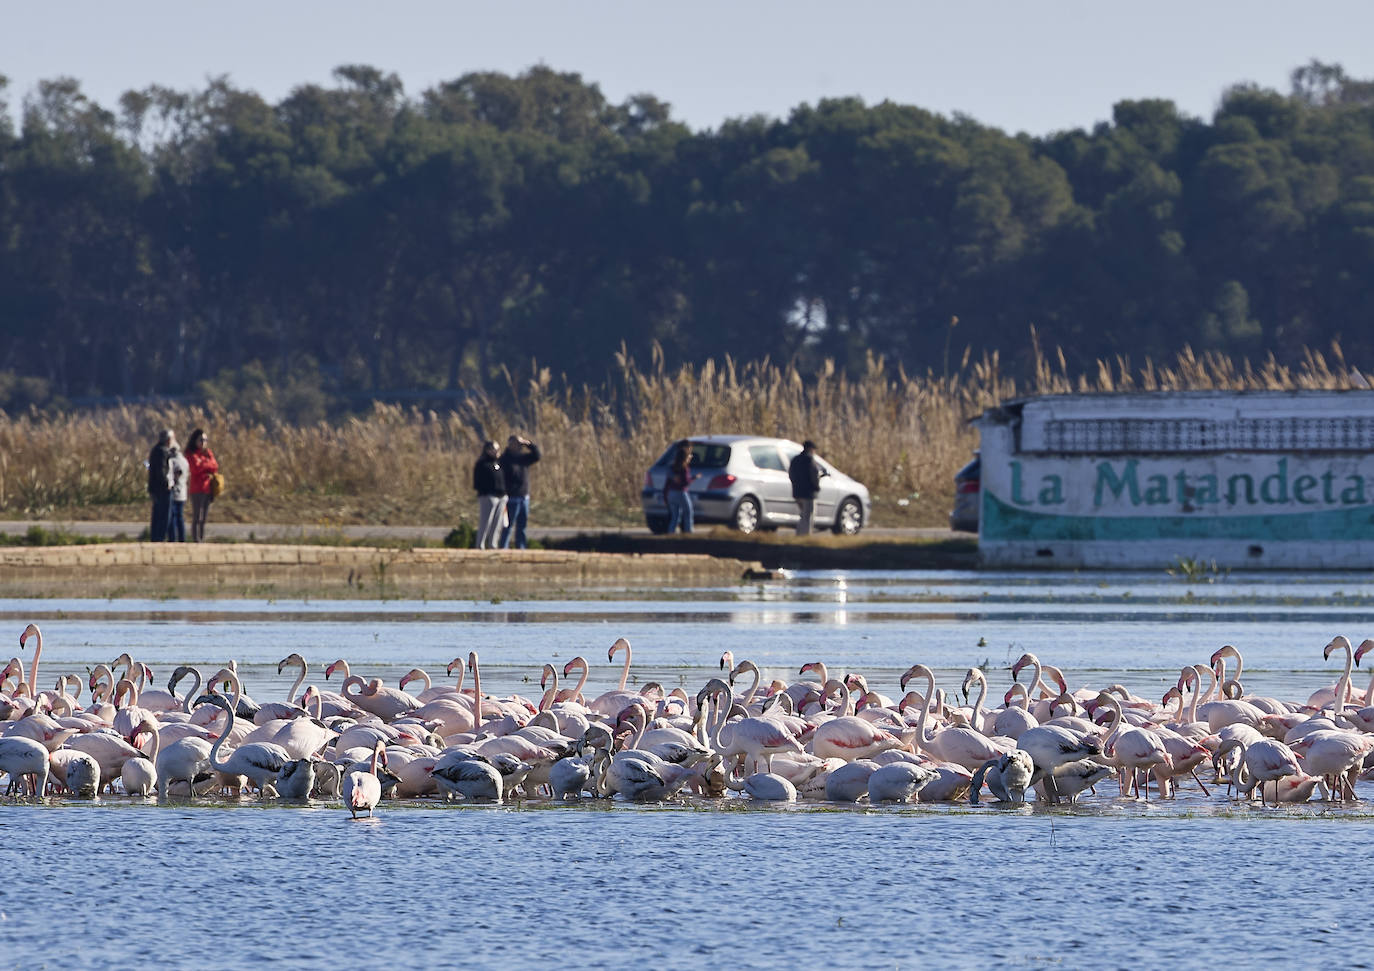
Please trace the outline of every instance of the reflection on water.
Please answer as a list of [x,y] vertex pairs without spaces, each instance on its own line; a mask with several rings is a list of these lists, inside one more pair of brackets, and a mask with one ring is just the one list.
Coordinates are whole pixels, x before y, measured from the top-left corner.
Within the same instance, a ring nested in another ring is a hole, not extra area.
[[[376,820],[352,822],[342,810],[105,809],[4,807],[4,821],[25,835],[24,879],[0,883],[0,940],[9,966],[103,968],[148,966],[337,968],[354,966],[815,967],[1180,965],[1251,963],[1258,953],[1272,966],[1350,965],[1365,919],[1365,899],[1329,884],[1330,860],[1347,856],[1368,825],[1254,811],[1230,818],[996,813],[825,812],[821,811],[690,813],[626,807],[605,810],[385,809]],[[119,847],[119,865],[100,866],[78,847]]]

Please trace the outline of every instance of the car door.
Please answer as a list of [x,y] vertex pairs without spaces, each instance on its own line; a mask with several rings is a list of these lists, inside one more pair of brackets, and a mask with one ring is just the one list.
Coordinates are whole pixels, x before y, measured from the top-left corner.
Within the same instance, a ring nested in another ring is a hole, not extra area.
[[819,522],[833,522],[836,508],[844,493],[844,488],[838,481],[833,467],[817,456],[816,460],[820,473],[820,490],[816,500],[814,515],[815,520]]
[[749,445],[747,451],[753,466],[757,484],[756,488],[764,505],[763,514],[771,522],[795,522],[798,517],[798,508],[792,496],[790,478],[787,473],[787,468],[776,445],[769,443]]

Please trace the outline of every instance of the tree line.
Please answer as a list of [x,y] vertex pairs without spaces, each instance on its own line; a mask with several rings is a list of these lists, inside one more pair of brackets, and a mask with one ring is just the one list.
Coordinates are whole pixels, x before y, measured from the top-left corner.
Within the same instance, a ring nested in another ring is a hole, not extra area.
[[272,383],[302,396],[416,389],[458,395],[507,386],[537,360],[575,383],[604,381],[618,349],[687,364],[720,357],[861,370],[871,352],[919,373],[957,369],[963,348],[1029,358],[1031,326],[1045,345],[1062,347],[1071,367],[1118,356],[1162,358],[1184,346],[1288,361],[1335,338],[1355,362],[1374,351],[1374,85],[1316,61],[1294,72],[1289,93],[1240,84],[1224,92],[1211,121],[1186,116],[1167,100],[1121,101],[1096,128],[1031,137],[905,105],[840,98],[797,106],[786,119],[749,117],[693,132],[650,94],[613,104],[581,76],[537,66],[518,76],[472,72],[409,97],[396,76],[365,65],[339,67],[332,86],[302,85],[276,105],[221,78],[189,92],[156,87],[126,93],[114,109],[91,102],[73,79],[43,81],[12,109],[0,91],[0,405],[95,396],[226,395]]

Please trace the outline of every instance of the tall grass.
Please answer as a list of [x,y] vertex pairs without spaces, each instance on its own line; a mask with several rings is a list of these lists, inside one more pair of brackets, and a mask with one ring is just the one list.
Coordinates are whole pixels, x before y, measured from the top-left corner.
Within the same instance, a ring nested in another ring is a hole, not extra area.
[[146,501],[144,460],[158,428],[206,427],[230,488],[215,515],[285,521],[455,522],[472,506],[471,467],[482,441],[521,432],[539,442],[545,455],[534,476],[534,494],[546,513],[540,521],[598,522],[634,520],[644,469],[671,441],[691,434],[744,432],[818,441],[822,454],[871,487],[882,519],[939,523],[946,511],[952,475],[976,447],[977,433],[967,422],[988,407],[1019,394],[1133,390],[1346,388],[1369,387],[1334,346],[1329,356],[1310,351],[1296,368],[1269,359],[1258,364],[1184,350],[1172,363],[1103,361],[1087,373],[1070,374],[1061,353],[1047,355],[1035,344],[1027,383],[1007,378],[996,353],[971,362],[967,353],[953,376],[910,375],[871,356],[863,373],[850,377],[827,364],[815,375],[765,362],[731,361],[671,369],[657,350],[645,366],[621,352],[611,381],[599,388],[562,386],[545,368],[523,383],[509,378],[501,396],[479,396],[444,414],[377,404],[365,416],[301,426],[252,420],[214,406],[186,409],[127,407],[69,414],[0,414],[0,513],[23,516],[86,515]]

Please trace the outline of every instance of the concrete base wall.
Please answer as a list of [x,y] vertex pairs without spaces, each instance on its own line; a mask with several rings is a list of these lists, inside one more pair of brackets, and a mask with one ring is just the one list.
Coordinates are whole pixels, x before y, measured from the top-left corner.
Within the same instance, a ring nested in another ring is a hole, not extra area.
[[727,583],[739,581],[759,564],[699,555],[578,553],[563,551],[500,551],[436,549],[394,550],[372,548],[242,544],[118,544],[63,547],[20,547],[0,549],[0,597],[241,596],[383,597],[440,599],[508,591],[531,597],[541,590],[602,585],[662,586],[689,583]]

